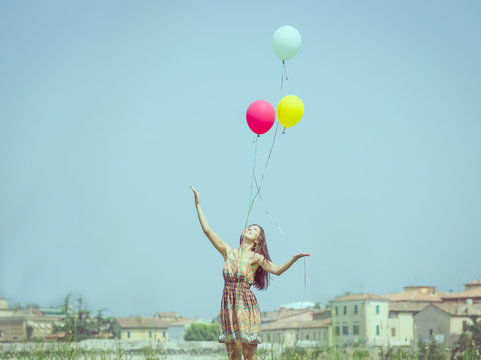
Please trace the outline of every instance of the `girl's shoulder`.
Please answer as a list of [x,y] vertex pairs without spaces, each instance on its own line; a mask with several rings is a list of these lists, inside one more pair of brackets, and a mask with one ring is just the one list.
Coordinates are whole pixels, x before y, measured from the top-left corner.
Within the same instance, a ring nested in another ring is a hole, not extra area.
[[257,253],[254,253],[254,262],[258,263],[259,265],[263,260],[264,262],[265,257],[261,254]]

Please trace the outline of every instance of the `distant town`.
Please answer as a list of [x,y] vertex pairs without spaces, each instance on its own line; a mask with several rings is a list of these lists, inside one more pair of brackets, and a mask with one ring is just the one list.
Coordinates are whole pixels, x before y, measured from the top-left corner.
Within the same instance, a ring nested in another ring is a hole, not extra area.
[[[465,291],[445,293],[437,291],[436,286],[407,286],[399,292],[388,294],[348,294],[334,298],[326,306],[309,302],[296,303],[284,306],[276,311],[262,313],[262,323],[263,341],[269,343],[279,343],[290,347],[301,343],[321,347],[341,346],[390,347],[415,347],[419,341],[430,341],[447,346],[453,346],[468,327],[474,324],[481,315],[481,276],[480,279],[465,283]],[[29,306],[10,308],[7,299],[0,297],[0,342],[76,340],[95,338],[103,339],[173,341],[184,341],[189,327],[199,323],[211,324],[207,320],[185,318],[181,314],[170,312],[157,312],[151,317],[121,317],[105,318],[100,310],[96,316],[81,308],[75,310],[66,296],[65,305],[53,308],[42,308]]]

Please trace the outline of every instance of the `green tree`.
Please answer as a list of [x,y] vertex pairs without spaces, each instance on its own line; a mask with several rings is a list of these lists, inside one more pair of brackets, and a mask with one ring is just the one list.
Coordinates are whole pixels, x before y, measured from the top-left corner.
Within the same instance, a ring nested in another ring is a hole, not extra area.
[[77,301],[77,308],[73,310],[70,304],[71,293],[66,295],[64,302],[64,312],[63,325],[58,327],[54,327],[55,332],[65,331],[65,339],[68,341],[77,341],[95,337],[103,330],[104,331],[111,328],[111,318],[103,318],[102,313],[105,309],[99,310],[96,317],[90,317],[90,311],[85,308],[83,299],[80,295]]
[[444,346],[438,343],[432,338],[426,343],[419,339],[418,346],[419,351],[418,355],[418,359],[425,360],[442,360],[446,359],[446,350]]
[[457,358],[470,359],[479,359],[481,352],[481,321],[478,321],[478,316],[471,316],[472,324],[465,324],[463,327],[463,332],[460,336],[453,349],[451,358],[453,359]]
[[218,334],[219,328],[218,323],[205,324],[199,323],[192,323],[186,330],[184,336],[184,340],[189,341],[216,341],[218,338]]
[[109,310],[106,308],[101,308],[103,309],[99,309],[97,314],[95,318],[95,327],[96,327],[95,331],[98,335],[102,332],[112,332],[112,325],[113,319],[108,317],[104,317],[103,314],[104,311]]
[[28,325],[26,328],[27,336],[28,339],[32,338],[33,332],[34,330],[32,326]]

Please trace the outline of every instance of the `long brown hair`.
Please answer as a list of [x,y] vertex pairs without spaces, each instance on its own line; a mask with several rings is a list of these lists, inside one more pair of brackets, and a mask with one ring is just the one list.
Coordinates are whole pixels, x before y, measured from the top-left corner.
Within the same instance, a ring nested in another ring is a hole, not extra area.
[[[256,224],[252,224],[251,226],[259,226],[260,232],[253,249],[254,252],[264,256],[264,261],[272,261],[269,255],[267,246],[265,233],[262,227]],[[266,290],[269,284],[270,277],[268,272],[261,267],[263,266],[259,266],[255,274],[254,279],[254,285],[257,289],[262,290]],[[240,244],[242,245],[244,235],[244,231],[240,237]]]

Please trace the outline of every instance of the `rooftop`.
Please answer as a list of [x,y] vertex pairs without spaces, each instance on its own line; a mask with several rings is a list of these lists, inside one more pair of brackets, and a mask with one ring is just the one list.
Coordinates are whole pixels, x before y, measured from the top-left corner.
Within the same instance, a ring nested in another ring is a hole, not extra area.
[[370,300],[377,301],[388,301],[389,299],[384,296],[382,296],[371,294],[349,294],[351,295],[347,295],[334,298],[336,299],[331,300],[331,302],[348,301]]
[[313,313],[318,311],[306,309],[301,310],[291,309],[282,309],[278,311],[266,312],[261,314],[261,318],[262,322],[272,322],[292,317],[301,317],[305,318],[312,319]]
[[118,323],[121,328],[167,328],[173,321],[168,321],[157,318],[133,317],[127,317],[125,318],[115,318],[114,320]]
[[480,275],[480,279],[469,282],[464,284],[467,291],[468,289],[475,287],[481,287],[481,277]]
[[389,307],[389,311],[392,312],[406,312],[413,313],[418,312],[429,306],[430,303],[426,302],[421,302],[403,301],[399,301],[397,302],[390,302]]
[[180,314],[179,314],[176,312],[157,312],[155,315],[156,318],[165,319],[177,319],[181,318]]
[[406,291],[395,293],[387,294],[383,295],[392,302],[403,302],[407,301],[418,302],[441,302],[442,300],[441,296],[445,294],[440,292],[428,293],[418,291],[414,291],[410,290],[411,291]]
[[317,305],[313,302],[307,301],[303,301],[301,302],[297,302],[286,304],[281,306],[281,309],[311,309],[315,307]]
[[271,330],[294,329],[318,328],[324,327],[328,327],[331,323],[331,319],[326,319],[318,321],[295,320],[291,319],[285,319],[279,321],[273,322],[266,325],[262,326],[262,330]]
[[481,298],[481,286],[479,287],[474,287],[470,289],[461,292],[453,293],[443,294],[442,298],[448,300],[477,298]]
[[481,304],[469,304],[449,303],[444,303],[440,304],[432,304],[435,306],[442,310],[443,310],[454,316],[464,316],[477,315],[481,315]]

